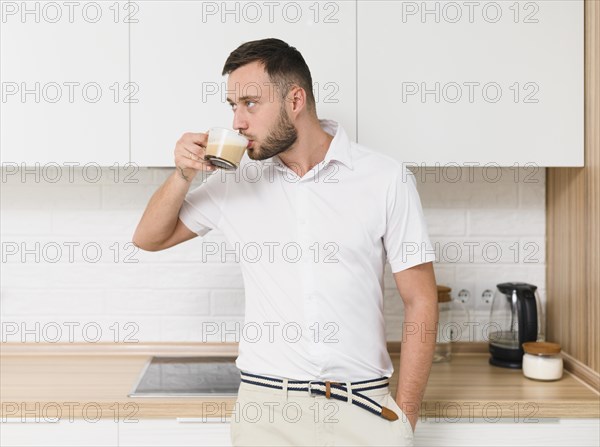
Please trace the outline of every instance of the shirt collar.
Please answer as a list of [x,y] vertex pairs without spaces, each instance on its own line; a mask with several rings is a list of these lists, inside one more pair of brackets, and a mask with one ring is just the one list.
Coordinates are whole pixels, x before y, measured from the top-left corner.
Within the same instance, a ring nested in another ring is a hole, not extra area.
[[[342,163],[350,169],[353,170],[353,165],[351,151],[351,143],[344,129],[337,121],[325,119],[319,119],[320,127],[326,132],[334,137],[330,144],[330,145],[323,161],[323,167],[327,166],[332,161],[338,161]],[[280,168],[285,169],[285,165],[280,159],[278,155],[272,157],[273,162]]]
[[352,158],[350,149],[351,143],[343,127],[337,122],[333,120],[321,119],[319,122],[323,130],[334,137],[330,144],[330,146],[324,158],[325,166],[331,161],[336,160],[342,163],[352,170],[353,168]]

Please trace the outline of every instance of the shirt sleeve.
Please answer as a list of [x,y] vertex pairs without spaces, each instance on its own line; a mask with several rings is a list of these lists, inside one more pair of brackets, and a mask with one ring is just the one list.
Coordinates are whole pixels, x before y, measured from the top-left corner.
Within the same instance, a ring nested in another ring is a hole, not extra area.
[[187,193],[179,213],[179,219],[192,231],[202,237],[211,230],[219,227],[223,213],[223,209],[226,193],[226,183],[224,177],[219,175],[219,171],[216,171],[211,175],[199,186]]
[[393,274],[420,264],[436,260],[435,254],[429,238],[414,174],[404,166],[397,173],[395,178],[387,192],[386,207],[386,228],[383,239],[385,249]]

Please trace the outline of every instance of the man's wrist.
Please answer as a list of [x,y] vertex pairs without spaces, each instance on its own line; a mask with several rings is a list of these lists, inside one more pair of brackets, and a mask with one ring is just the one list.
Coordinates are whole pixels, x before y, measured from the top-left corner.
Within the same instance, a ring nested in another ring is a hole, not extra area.
[[179,172],[179,177],[189,183],[193,180],[192,179],[191,176],[187,175],[186,176],[185,170],[181,167],[178,166],[177,168]]

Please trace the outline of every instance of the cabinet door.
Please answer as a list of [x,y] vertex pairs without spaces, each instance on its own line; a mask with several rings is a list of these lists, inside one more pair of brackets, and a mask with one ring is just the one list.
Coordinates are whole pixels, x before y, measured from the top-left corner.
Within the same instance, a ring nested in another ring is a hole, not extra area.
[[432,166],[437,164],[476,162],[480,165],[495,163],[501,166],[530,163],[546,166],[583,166],[583,2],[579,0],[561,0],[486,2],[458,2],[370,1],[358,0],[358,142],[408,163],[412,162]]
[[119,446],[163,446],[167,447],[174,446],[231,446],[230,433],[230,423],[219,418],[213,420],[207,419],[203,420],[185,419],[181,420],[169,419],[146,419],[131,423],[121,422],[119,430]]
[[106,166],[129,161],[128,138],[128,29],[129,9],[126,1],[96,2],[37,2],[2,2],[2,20],[0,35],[0,74],[2,89],[2,100],[0,106],[0,132],[1,162],[31,165],[50,163],[95,163]]
[[108,419],[89,421],[78,419],[69,422],[68,418],[54,422],[49,422],[42,420],[27,422],[23,422],[19,419],[12,420],[4,418],[0,426],[0,444],[4,447],[31,446],[49,446],[64,447],[68,446],[85,447],[90,446],[106,447],[118,445],[118,424],[112,420]]
[[444,419],[419,421],[415,433],[414,446],[531,446],[566,446],[570,445],[585,446],[598,446],[600,442],[600,422],[596,419],[569,419],[522,417],[515,419],[511,417],[498,419],[496,411],[491,406],[488,420],[480,419]]
[[338,120],[351,137],[355,138],[356,106],[356,87],[355,2],[312,1],[308,2],[212,2],[170,1],[166,2],[140,2],[139,23],[131,24],[131,59],[132,81],[139,86],[139,101],[131,106],[132,161],[145,166],[174,166],[173,151],[176,142],[184,132],[204,132],[214,126],[232,127],[233,114],[226,100],[226,76],[221,76],[222,68],[229,54],[243,42],[275,36],[301,51],[311,71],[318,116]]

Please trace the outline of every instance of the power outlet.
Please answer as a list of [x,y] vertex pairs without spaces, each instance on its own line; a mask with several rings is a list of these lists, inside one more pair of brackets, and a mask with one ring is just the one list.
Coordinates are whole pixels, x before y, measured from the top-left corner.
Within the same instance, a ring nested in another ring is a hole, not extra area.
[[475,307],[477,311],[482,312],[491,312],[492,302],[495,294],[496,286],[482,285],[479,287],[477,287],[476,292]]
[[461,302],[465,305],[470,312],[475,308],[476,297],[474,294],[476,289],[474,283],[462,282],[457,282],[452,284],[452,289],[451,294],[452,298]]
[[471,292],[466,289],[462,289],[458,291],[457,296],[458,300],[462,302],[463,304],[467,305],[471,299]]
[[494,292],[490,289],[485,289],[482,293],[481,299],[483,304],[485,305],[489,305],[491,307],[494,294]]

